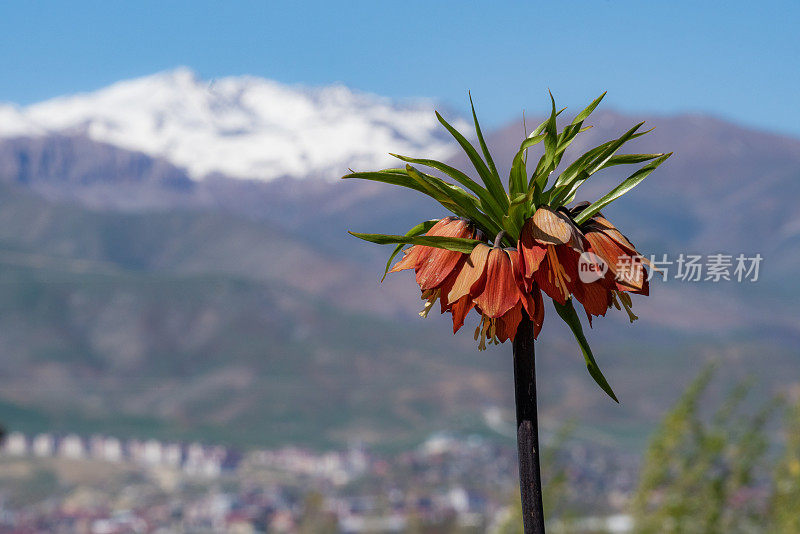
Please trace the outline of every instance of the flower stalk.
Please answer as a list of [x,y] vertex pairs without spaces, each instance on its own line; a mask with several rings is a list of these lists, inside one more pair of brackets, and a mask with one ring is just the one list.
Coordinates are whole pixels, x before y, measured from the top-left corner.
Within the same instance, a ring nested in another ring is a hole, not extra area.
[[[464,150],[482,183],[441,161],[393,155],[407,165],[373,172],[352,172],[342,178],[369,180],[412,189],[432,198],[453,214],[443,219],[420,222],[404,235],[350,233],[372,243],[396,245],[386,265],[385,273],[413,269],[425,306],[421,314],[424,318],[438,301],[442,313],[451,313],[454,334],[474,309],[478,322],[474,336],[480,350],[512,340],[520,479],[525,534],[544,534],[538,429],[534,342],[541,330],[545,315],[542,294],[550,297],[558,316],[567,324],[578,344],[590,376],[613,401],[619,401],[599,367],[586,338],[574,303],[582,306],[590,327],[593,317],[605,316],[610,308],[624,309],[633,322],[631,294],[649,295],[649,287],[638,250],[600,211],[645,179],[672,154],[616,154],[625,143],[648,133],[638,131],[642,122],[616,138],[587,151],[556,175],[565,152],[577,135],[589,128],[582,125],[604,96],[598,97],[559,132],[555,102],[551,95],[551,116],[524,138],[513,160],[506,188],[502,182],[472,108],[480,152],[437,113],[437,118]],[[593,202],[575,202],[578,189],[592,175],[610,166],[646,163],[608,193]],[[529,176],[528,150],[541,143],[544,152]],[[411,164],[424,166],[445,175],[447,179],[423,172]],[[392,260],[402,252],[404,256],[392,267]]]
[[538,431],[537,397],[533,324],[525,313],[513,340],[513,354],[515,398],[520,489],[524,534],[544,534],[545,530],[542,499],[542,488],[540,468],[540,455]]

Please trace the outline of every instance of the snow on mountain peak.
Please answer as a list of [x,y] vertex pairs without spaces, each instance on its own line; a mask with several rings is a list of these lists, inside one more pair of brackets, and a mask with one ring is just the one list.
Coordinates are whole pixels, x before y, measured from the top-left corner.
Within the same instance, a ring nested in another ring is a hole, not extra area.
[[[386,98],[353,91],[342,85],[311,88],[292,86],[253,76],[226,77],[208,81],[200,79],[191,69],[182,68],[117,83],[94,92],[60,97],[22,108],[0,104],[0,137],[54,133],[82,133],[95,140],[166,159],[199,180],[216,173],[235,178],[269,180],[283,176],[336,178],[351,168],[370,169],[393,164],[388,152],[444,158],[453,152],[454,145],[434,116],[432,103],[423,101],[402,106]],[[455,120],[456,128],[468,129],[466,122]]]

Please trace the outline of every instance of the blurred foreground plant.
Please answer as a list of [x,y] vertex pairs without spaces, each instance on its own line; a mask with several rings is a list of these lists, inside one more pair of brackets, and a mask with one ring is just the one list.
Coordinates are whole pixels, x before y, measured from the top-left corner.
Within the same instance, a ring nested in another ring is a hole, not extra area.
[[773,489],[770,504],[771,531],[777,534],[794,534],[800,532],[800,398],[787,412],[785,419],[785,427],[784,432],[785,446],[783,454],[777,464],[774,475]]
[[[768,442],[765,433],[765,426],[778,405],[778,399],[772,399],[756,410],[745,400],[751,387],[744,381],[731,388],[723,402],[711,414],[704,414],[701,409],[709,404],[703,398],[713,374],[713,367],[707,367],[695,380],[664,419],[649,446],[642,469],[640,483],[632,502],[636,533],[661,533],[665,532],[709,534],[764,532],[771,520],[767,507]],[[788,512],[797,516],[797,507]]]
[[[672,154],[616,154],[625,143],[642,135],[640,122],[619,137],[585,152],[556,175],[564,154],[577,135],[587,129],[583,124],[605,95],[597,98],[560,131],[557,126],[558,111],[551,94],[551,115],[524,138],[512,162],[506,189],[487,146],[473,108],[474,125],[481,152],[437,113],[437,118],[464,150],[481,181],[440,161],[395,155],[406,167],[369,172],[353,172],[343,177],[369,180],[410,188],[433,198],[454,215],[443,219],[421,222],[402,235],[352,233],[357,237],[375,243],[396,245],[386,265],[384,277],[405,245],[411,245],[390,272],[413,268],[426,305],[420,315],[426,316],[438,300],[441,311],[452,315],[454,333],[460,329],[470,311],[475,310],[480,319],[474,335],[481,349],[510,340],[513,344],[521,494],[525,532],[544,533],[538,445],[534,343],[544,321],[542,291],[553,300],[556,311],[574,333],[591,376],[608,395],[618,400],[596,363],[572,300],[581,303],[591,324],[592,316],[603,316],[611,306],[625,310],[633,322],[631,293],[648,295],[649,290],[641,258],[632,244],[599,211],[637,185]],[[586,180],[599,171],[619,164],[645,164],[608,193],[591,203],[585,202],[569,206]],[[530,176],[527,164],[528,150],[541,143],[544,149]],[[420,165],[446,175],[452,183],[414,167]]]

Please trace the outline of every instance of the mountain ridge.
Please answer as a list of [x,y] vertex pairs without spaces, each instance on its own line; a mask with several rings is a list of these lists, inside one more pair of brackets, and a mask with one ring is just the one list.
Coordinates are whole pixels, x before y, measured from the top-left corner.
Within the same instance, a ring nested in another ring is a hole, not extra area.
[[[344,442],[356,435],[373,444],[390,442],[402,426],[409,441],[438,426],[487,433],[481,414],[487,408],[512,406],[508,345],[478,355],[468,331],[452,336],[445,317],[418,322],[419,293],[409,272],[378,282],[389,250],[353,239],[345,230],[402,233],[421,220],[444,216],[444,209],[414,192],[369,182],[320,180],[318,176],[279,177],[267,182],[214,175],[198,181],[168,160],[91,139],[83,133],[0,138],[0,350],[0,415],[16,406],[47,414],[50,425],[96,416],[96,429],[116,417],[154,416],[166,432],[195,436],[204,431],[253,443]],[[764,374],[767,393],[797,383],[795,300],[800,290],[792,274],[798,258],[794,203],[800,192],[800,142],[697,116],[654,117],[655,132],[631,144],[632,152],[675,151],[675,155],[638,188],[603,211],[646,253],[762,252],[765,267],[758,285],[653,282],[649,299],[634,297],[634,309],[642,318],[634,328],[613,311],[587,332],[600,364],[624,404],[608,406],[587,375],[579,351],[550,308],[540,340],[544,425],[580,416],[604,435],[641,436],[699,366],[711,359],[723,360],[728,374]],[[576,139],[576,151],[622,133],[638,120],[620,113],[599,111],[588,122],[596,126]],[[520,124],[513,124],[485,134],[501,170],[523,138]],[[623,177],[612,169],[588,182],[579,196],[593,200]],[[442,157],[472,175],[471,164],[458,155]],[[429,156],[423,147],[406,155]],[[380,152],[401,151],[389,143]]]
[[206,81],[184,67],[147,76],[119,82],[93,92],[59,97],[23,107],[0,105],[0,137],[40,136],[49,134],[82,135],[94,140],[163,159],[187,172],[192,179],[199,180],[218,174],[241,179],[271,180],[284,176],[301,177],[336,178],[350,165],[367,167],[385,165],[391,158],[378,147],[392,146],[401,151],[426,150],[441,158],[451,153],[453,145],[432,114],[431,102],[419,101],[400,104],[389,99],[352,90],[342,85],[311,88],[284,85],[271,80],[250,76],[227,77]]

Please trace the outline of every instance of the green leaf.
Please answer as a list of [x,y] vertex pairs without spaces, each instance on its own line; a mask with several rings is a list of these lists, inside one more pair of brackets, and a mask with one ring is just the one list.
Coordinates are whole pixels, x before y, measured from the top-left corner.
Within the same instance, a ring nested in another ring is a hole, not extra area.
[[486,145],[476,114],[473,101],[470,93],[468,92],[476,133],[483,153],[491,173],[499,180],[499,175],[496,168],[487,145]]
[[546,185],[548,177],[552,171],[550,168],[557,157],[558,141],[558,134],[556,120],[557,115],[556,111],[554,98],[551,92],[549,92],[551,100],[551,113],[545,127],[545,135],[544,142],[545,152],[540,159],[534,173],[532,182],[540,185],[543,190]]
[[343,179],[356,178],[402,186],[418,191],[432,198],[454,214],[471,220],[488,234],[494,235],[501,230],[500,223],[485,215],[481,210],[481,205],[478,199],[457,186],[445,182],[439,178],[423,173],[408,165],[405,169],[389,169],[385,171],[352,173],[342,177]]
[[527,179],[526,158],[525,156],[527,148],[520,148],[516,155],[514,156],[509,176],[509,195],[512,198],[521,193],[525,193],[527,188]]
[[[561,173],[556,181],[554,188],[558,188],[574,180],[579,173],[594,159],[602,152],[612,145],[616,140],[610,140],[586,152],[578,158]],[[652,130],[637,133],[631,136],[629,140],[632,140],[647,134]]]
[[566,203],[568,198],[573,198],[578,188],[591,176],[598,171],[607,167],[615,152],[628,141],[649,132],[636,133],[636,130],[644,123],[639,123],[618,138],[603,144],[589,151],[580,157],[562,173],[556,181],[550,193],[550,205],[556,207]]
[[593,112],[608,92],[604,92],[598,97],[576,116],[573,120],[571,124],[574,125],[581,123]]
[[405,162],[429,167],[442,172],[477,195],[481,202],[482,207],[488,213],[497,221],[501,220],[504,214],[494,198],[489,194],[487,190],[463,172],[453,167],[439,161],[428,159],[413,158],[396,154],[389,154]]
[[508,197],[498,177],[493,174],[488,168],[474,147],[467,141],[465,137],[454,128],[436,111],[437,118],[443,126],[447,129],[460,145],[469,158],[478,173],[481,177],[487,189],[501,207],[504,213],[508,206]]
[[645,122],[641,122],[630,129],[624,134],[612,142],[588,168],[587,172],[591,175],[602,167],[624,143],[631,139],[636,132]]
[[528,204],[527,203],[525,194],[521,193],[514,197],[509,206],[508,214],[503,219],[503,227],[508,238],[508,245],[514,247],[519,237],[524,222]]
[[581,323],[571,299],[569,299],[564,306],[555,301],[553,303],[557,312],[569,327],[579,344],[585,360],[589,373],[595,381],[615,402],[619,403],[618,399],[600,370],[584,335]]
[[[405,235],[407,237],[422,235],[432,228],[439,220],[437,219],[425,221],[416,225],[409,230]],[[394,259],[401,251],[405,245],[403,244],[398,244],[393,251],[386,264],[384,273],[381,279],[381,283],[385,279],[391,267],[391,264]]]
[[655,154],[628,154],[616,155],[610,158],[601,168],[602,169],[608,168],[616,165],[635,164],[655,159],[664,155],[664,153],[659,153]]
[[473,239],[435,236],[405,236],[382,234],[369,234],[365,233],[347,232],[352,235],[363,240],[378,244],[406,244],[427,246],[460,252],[468,254],[479,244],[483,243],[482,241]]
[[531,135],[522,142],[519,150],[513,159],[511,171],[509,177],[509,187],[510,197],[514,197],[516,194],[528,192],[529,184],[526,184],[527,180],[527,168],[526,164],[527,158],[527,150],[545,139],[546,134],[538,134],[539,127]]
[[408,188],[427,194],[427,190],[407,175],[403,169],[402,172],[390,172],[388,169],[384,171],[356,172],[342,176],[342,179],[360,179],[390,184]]
[[500,231],[500,226],[481,211],[478,199],[456,186],[448,183],[436,177],[424,173],[407,164],[406,169],[407,174],[418,183],[429,190],[428,194],[456,215],[467,218],[474,222],[488,234],[494,235]]
[[579,225],[587,221],[593,215],[615,200],[623,195],[637,185],[648,176],[662,163],[672,155],[672,153],[668,153],[656,159],[638,170],[607,194],[591,204],[575,218],[575,222]]

